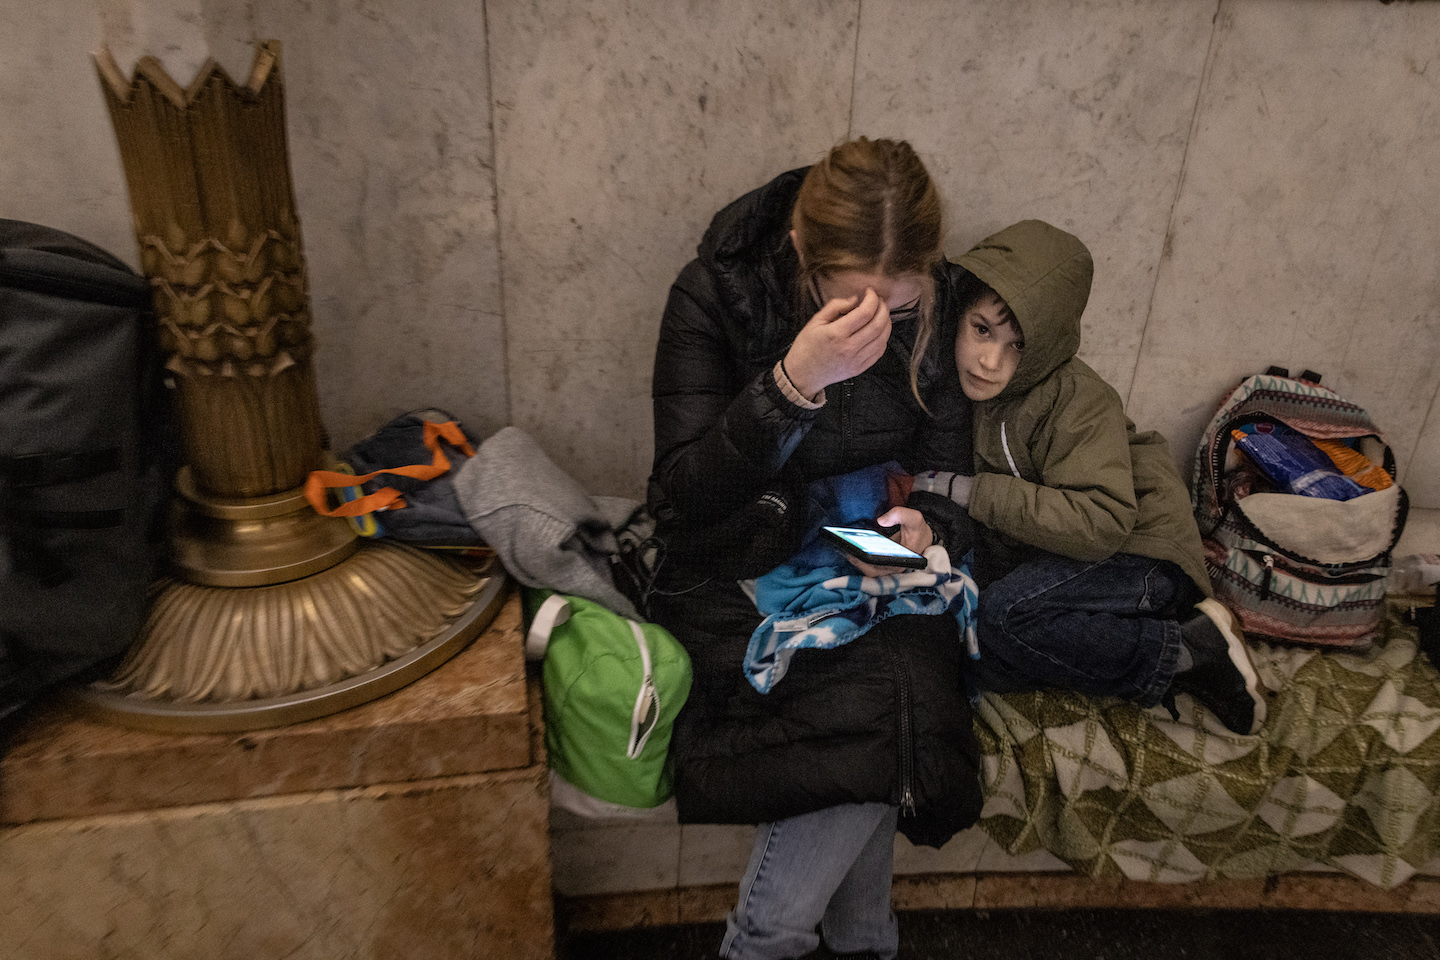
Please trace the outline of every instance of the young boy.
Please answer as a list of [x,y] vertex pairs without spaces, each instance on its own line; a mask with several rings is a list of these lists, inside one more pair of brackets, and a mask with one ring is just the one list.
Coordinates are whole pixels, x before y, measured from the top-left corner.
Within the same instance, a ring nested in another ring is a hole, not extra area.
[[981,687],[1003,691],[1057,687],[1092,695],[1124,697],[1145,706],[1172,702],[1174,692],[1188,692],[1236,734],[1253,734],[1265,720],[1266,702],[1237,621],[1211,594],[1189,496],[1158,432],[1137,433],[1116,392],[1076,356],[1093,272],[1092,256],[1077,238],[1042,221],[1030,220],[1013,225],[978,244],[957,262],[973,275],[961,296],[956,358],[963,393],[974,402],[975,477],[924,473],[915,488],[951,496],[983,527],[977,546],[976,576],[981,589],[977,627],[981,656],[974,669]]

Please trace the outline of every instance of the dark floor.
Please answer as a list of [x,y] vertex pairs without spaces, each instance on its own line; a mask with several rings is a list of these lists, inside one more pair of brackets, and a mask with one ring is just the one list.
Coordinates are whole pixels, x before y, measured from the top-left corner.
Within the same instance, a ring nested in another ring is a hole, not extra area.
[[[1065,910],[919,911],[900,914],[900,960],[1202,960],[1440,960],[1440,917],[1283,910],[1251,911],[1216,910],[1160,911],[1148,910]],[[715,956],[724,924],[704,924],[615,933],[573,935],[559,945],[559,960],[701,960]],[[822,948],[812,960],[827,960],[834,956]]]

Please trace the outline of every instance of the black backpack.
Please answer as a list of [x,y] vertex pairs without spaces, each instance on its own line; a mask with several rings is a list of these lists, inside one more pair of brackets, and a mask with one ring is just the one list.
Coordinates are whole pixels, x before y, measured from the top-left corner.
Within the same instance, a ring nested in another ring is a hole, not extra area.
[[7,717],[54,684],[99,674],[117,662],[138,634],[159,555],[163,513],[176,456],[158,352],[148,282],[111,254],[71,235],[39,225],[0,219],[0,718]]

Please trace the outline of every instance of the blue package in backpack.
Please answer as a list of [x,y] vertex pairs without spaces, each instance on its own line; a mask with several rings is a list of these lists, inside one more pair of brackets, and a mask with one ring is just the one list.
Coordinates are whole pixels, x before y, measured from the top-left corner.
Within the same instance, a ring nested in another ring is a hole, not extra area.
[[1279,423],[1262,421],[1235,428],[1232,432],[1236,444],[1277,486],[1289,493],[1342,501],[1366,494],[1371,491],[1347,477],[1322,450],[1315,446],[1308,437]]

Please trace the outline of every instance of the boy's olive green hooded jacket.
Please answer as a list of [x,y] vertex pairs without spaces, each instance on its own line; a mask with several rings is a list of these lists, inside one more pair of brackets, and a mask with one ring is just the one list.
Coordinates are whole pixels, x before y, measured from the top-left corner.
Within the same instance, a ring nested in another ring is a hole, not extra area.
[[1211,590],[1189,496],[1160,433],[1136,431],[1116,391],[1076,356],[1081,336],[1081,319],[1091,288],[1094,261],[1077,237],[1039,220],[1016,223],[981,242],[957,261],[989,286],[1010,306],[1022,330],[1023,348],[1016,373],[997,397],[974,405],[975,478],[969,505],[969,515],[987,528],[987,547],[1002,557],[1023,558],[1024,544],[1080,560],[1099,561],[1119,552],[1169,560],[1183,569],[1207,596]]

